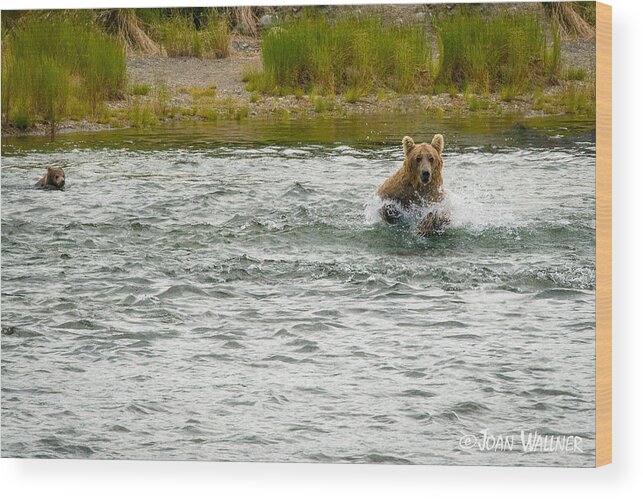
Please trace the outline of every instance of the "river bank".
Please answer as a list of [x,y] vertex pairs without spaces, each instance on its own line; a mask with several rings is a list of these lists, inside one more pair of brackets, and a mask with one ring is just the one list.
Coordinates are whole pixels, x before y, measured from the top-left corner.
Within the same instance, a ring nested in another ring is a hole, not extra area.
[[[425,112],[429,118],[480,116],[496,117],[511,116],[526,118],[566,114],[593,117],[595,110],[595,40],[565,39],[561,41],[561,76],[557,81],[523,93],[513,90],[502,89],[494,93],[477,94],[452,87],[438,94],[399,93],[383,87],[366,92],[326,93],[315,89],[306,94],[301,91],[283,95],[273,95],[253,90],[248,83],[248,74],[262,70],[261,37],[232,33],[228,57],[220,59],[128,54],[126,64],[127,88],[120,98],[105,101],[89,116],[72,116],[57,123],[56,133],[124,128],[143,128],[184,121],[250,120],[256,118],[281,120],[321,116],[354,116],[386,113],[397,114]],[[51,127],[45,120],[20,127],[13,123],[5,123],[2,128],[2,136],[39,135],[50,134]],[[428,14],[402,9],[394,13],[401,18]]]

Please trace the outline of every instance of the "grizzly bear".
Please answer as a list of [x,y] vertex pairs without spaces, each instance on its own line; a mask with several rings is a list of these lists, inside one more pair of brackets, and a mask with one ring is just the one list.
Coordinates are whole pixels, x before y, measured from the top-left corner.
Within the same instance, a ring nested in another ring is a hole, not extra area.
[[[408,210],[412,208],[428,208],[433,204],[443,202],[445,195],[443,184],[442,170],[443,164],[442,153],[444,145],[444,137],[440,134],[436,134],[430,144],[426,143],[416,144],[411,137],[405,136],[402,142],[405,158],[402,167],[384,182],[376,192],[383,202],[380,213],[385,221],[392,224],[401,221],[403,216],[399,209]],[[442,209],[432,209],[417,225],[418,234],[428,236],[440,231],[449,221],[449,213]]]
[[41,179],[35,184],[35,188],[42,189],[49,189],[64,190],[65,180],[65,174],[63,169],[54,167],[48,167],[47,171]]

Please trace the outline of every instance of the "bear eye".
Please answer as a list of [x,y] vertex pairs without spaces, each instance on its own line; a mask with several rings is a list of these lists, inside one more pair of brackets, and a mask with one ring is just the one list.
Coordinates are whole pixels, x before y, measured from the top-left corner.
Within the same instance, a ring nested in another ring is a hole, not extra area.
[[420,163],[422,159],[421,156],[417,156],[416,161],[418,163]]
[[432,157],[433,156],[429,157],[429,162],[432,163],[434,162],[434,158]]

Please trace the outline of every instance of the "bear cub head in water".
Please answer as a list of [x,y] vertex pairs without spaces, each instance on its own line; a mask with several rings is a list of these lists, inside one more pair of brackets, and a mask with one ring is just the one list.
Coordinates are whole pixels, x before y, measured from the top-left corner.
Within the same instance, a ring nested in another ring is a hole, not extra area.
[[64,190],[65,180],[65,174],[63,168],[53,167],[49,167],[47,171],[43,177],[35,184],[35,188],[43,189],[47,189]]

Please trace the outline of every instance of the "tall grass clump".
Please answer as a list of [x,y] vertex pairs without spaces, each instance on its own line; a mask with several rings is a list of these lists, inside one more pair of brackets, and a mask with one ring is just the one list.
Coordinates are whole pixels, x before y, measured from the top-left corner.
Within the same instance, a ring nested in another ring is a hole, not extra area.
[[31,85],[33,93],[32,97],[35,108],[41,112],[43,118],[50,123],[50,132],[53,138],[58,123],[65,116],[69,102],[71,81],[71,77],[68,71],[51,58],[48,58],[41,61],[41,65],[37,67],[33,68]]
[[122,96],[126,81],[126,65],[123,45],[100,32],[96,32],[92,35],[87,37],[85,48],[79,56],[81,66],[73,73],[79,73],[84,82],[85,87],[93,113],[95,113],[99,102],[105,99]]
[[12,122],[16,119],[23,121],[26,115],[30,121],[46,120],[50,122],[53,134],[56,123],[65,117],[69,107],[86,114],[90,112],[95,113],[99,104],[103,100],[122,96],[126,78],[125,54],[123,44],[89,24],[79,23],[59,15],[53,15],[48,18],[34,16],[25,20],[8,33],[3,33],[2,70],[2,111],[5,123]]
[[561,39],[559,31],[552,27],[551,34],[552,32],[552,41],[551,48],[545,52],[545,71],[550,82],[557,82],[560,76],[562,64],[561,51]]
[[440,85],[454,85],[459,89],[470,88],[480,92],[495,91],[502,87],[527,88],[533,84],[557,78],[560,67],[560,41],[555,38],[552,47],[548,47],[546,36],[538,19],[533,14],[502,14],[487,16],[461,9],[453,15],[443,17],[437,24],[439,43],[439,68],[437,80]]
[[332,21],[320,15],[304,14],[301,18],[288,21],[265,34],[262,43],[263,72],[253,75],[249,82],[255,89],[270,92],[279,92],[278,88],[310,90],[313,86],[326,93],[339,93],[347,89],[357,89],[368,91],[379,86],[385,86],[399,92],[421,91],[429,88],[432,82],[432,54],[423,28],[415,26],[395,26],[382,24],[382,20],[374,17],[350,17]]
[[566,89],[562,96],[562,103],[566,113],[579,115],[590,116],[594,117],[596,112],[596,103],[595,86],[594,84],[587,86],[576,84],[571,84]]
[[165,49],[169,56],[182,56],[223,58],[229,56],[230,32],[226,19],[221,17],[213,10],[207,15],[199,30],[191,17],[187,16],[177,9],[167,17],[162,17],[151,25],[153,36]]
[[133,83],[130,87],[129,92],[133,95],[145,96],[150,94],[151,90],[151,85],[146,83]]
[[206,19],[206,23],[201,32],[202,41],[205,53],[210,54],[216,58],[225,58],[229,56],[230,50],[230,41],[231,37],[229,27],[226,19],[218,15],[211,11]]
[[587,79],[588,73],[586,69],[582,68],[570,68],[565,74],[565,79],[572,81],[583,81]]
[[192,20],[178,13],[174,13],[171,17],[163,19],[152,27],[153,36],[165,49],[169,56],[187,56],[202,57],[202,47],[200,38]]

